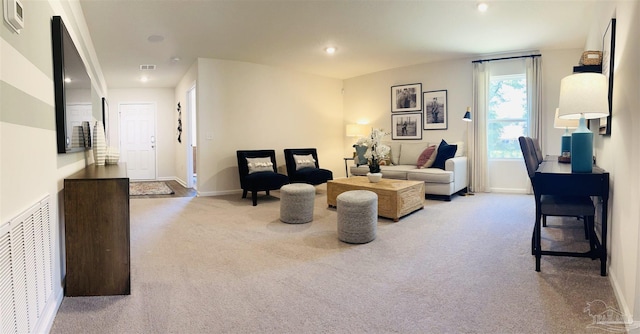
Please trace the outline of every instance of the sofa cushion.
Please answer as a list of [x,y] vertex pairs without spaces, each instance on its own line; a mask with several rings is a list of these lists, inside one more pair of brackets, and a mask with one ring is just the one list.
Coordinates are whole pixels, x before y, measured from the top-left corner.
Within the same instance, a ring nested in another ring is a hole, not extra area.
[[454,157],[457,149],[457,145],[450,145],[443,139],[438,147],[437,154],[434,162],[432,166],[433,168],[437,168],[444,169],[445,167],[445,161],[450,158]]
[[416,143],[402,143],[401,147],[399,160],[397,164],[400,165],[412,165],[415,167],[416,162],[421,153],[429,146],[426,142],[420,142]]
[[414,164],[410,165],[399,165],[385,166],[381,166],[381,173],[383,174],[383,178],[394,179],[406,180],[407,176],[407,172],[416,168]]
[[428,167],[430,166],[426,166],[427,163],[434,154],[437,149],[436,145],[433,145],[429,146],[422,152],[418,158],[416,165],[419,168],[423,168]]
[[454,181],[454,173],[451,171],[446,171],[441,169],[435,168],[427,168],[425,169],[415,169],[407,172],[407,180],[423,181],[429,183],[441,183],[445,184],[450,183]]

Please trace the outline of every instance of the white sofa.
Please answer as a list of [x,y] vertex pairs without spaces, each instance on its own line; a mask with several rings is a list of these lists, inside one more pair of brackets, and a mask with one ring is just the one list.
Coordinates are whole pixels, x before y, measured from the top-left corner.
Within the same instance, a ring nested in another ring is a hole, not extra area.
[[[455,156],[445,161],[445,169],[433,168],[417,168],[417,161],[421,153],[430,145],[439,145],[439,142],[435,143],[419,142],[421,143],[407,143],[394,141],[383,143],[391,147],[391,165],[384,165],[380,167],[384,178],[425,181],[425,194],[429,197],[443,198],[447,201],[451,201],[451,196],[466,189],[468,185],[467,160],[462,142],[447,142],[458,146]],[[369,172],[368,165],[352,165],[350,169],[351,176],[364,176]]]

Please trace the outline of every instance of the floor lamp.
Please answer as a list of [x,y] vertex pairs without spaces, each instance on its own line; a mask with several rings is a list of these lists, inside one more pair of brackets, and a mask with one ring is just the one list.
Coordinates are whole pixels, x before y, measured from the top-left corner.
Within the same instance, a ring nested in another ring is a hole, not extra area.
[[474,193],[469,190],[469,189],[471,185],[472,176],[471,163],[471,148],[469,144],[470,143],[469,136],[470,138],[469,126],[472,121],[471,113],[470,111],[470,107],[467,107],[467,109],[464,115],[462,120],[466,122],[467,122],[467,156],[468,164],[467,162],[468,176],[468,183],[466,193],[465,193],[461,195],[468,196],[474,195]]

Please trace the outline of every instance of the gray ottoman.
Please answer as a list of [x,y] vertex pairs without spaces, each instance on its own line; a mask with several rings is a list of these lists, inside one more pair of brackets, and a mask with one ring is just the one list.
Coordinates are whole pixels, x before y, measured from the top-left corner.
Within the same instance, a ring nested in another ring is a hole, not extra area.
[[315,187],[309,184],[300,183],[286,184],[280,188],[280,220],[286,223],[297,224],[306,223],[312,221],[313,215],[315,196]]
[[378,211],[378,196],[373,192],[365,190],[353,190],[344,192],[337,196],[338,234],[339,240],[349,243],[360,244],[369,242],[375,239],[376,235]]

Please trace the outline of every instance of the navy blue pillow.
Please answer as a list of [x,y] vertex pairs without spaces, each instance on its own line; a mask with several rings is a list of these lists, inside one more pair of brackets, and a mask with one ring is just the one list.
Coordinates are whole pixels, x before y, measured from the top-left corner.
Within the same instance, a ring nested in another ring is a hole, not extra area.
[[450,158],[454,157],[457,150],[457,145],[450,145],[444,140],[442,140],[438,148],[436,158],[431,168],[436,168],[445,169],[445,161]]

